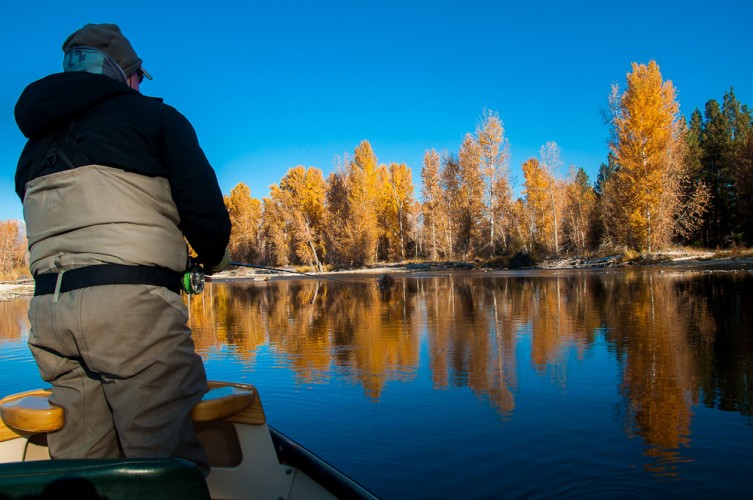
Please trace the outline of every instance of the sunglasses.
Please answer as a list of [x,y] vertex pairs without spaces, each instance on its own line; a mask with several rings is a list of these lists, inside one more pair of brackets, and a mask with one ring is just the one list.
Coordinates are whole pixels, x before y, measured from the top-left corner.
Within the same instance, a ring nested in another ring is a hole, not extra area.
[[152,77],[144,68],[139,68],[138,71],[139,83],[141,83],[145,77],[151,81]]

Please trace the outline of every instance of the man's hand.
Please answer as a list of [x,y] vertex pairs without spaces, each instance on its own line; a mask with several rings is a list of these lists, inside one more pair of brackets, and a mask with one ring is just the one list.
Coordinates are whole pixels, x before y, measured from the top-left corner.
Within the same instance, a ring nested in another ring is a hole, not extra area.
[[230,257],[228,248],[226,248],[223,256],[220,262],[209,269],[208,268],[207,274],[212,274],[220,272],[226,269],[230,263]]

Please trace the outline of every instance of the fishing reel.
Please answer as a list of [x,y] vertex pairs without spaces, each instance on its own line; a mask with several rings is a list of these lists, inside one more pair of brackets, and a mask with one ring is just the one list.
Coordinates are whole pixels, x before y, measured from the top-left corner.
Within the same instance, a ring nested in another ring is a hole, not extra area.
[[181,285],[182,291],[190,295],[202,293],[204,289],[206,278],[203,267],[191,261],[188,267],[182,276]]

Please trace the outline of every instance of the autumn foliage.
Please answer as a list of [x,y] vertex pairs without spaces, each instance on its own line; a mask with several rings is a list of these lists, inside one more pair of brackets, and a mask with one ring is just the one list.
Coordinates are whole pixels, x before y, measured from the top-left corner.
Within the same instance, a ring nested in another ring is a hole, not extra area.
[[658,65],[653,61],[647,65],[633,64],[633,72],[627,75],[627,89],[621,95],[616,85],[611,96],[613,136],[610,146],[617,167],[605,181],[603,186],[606,195],[602,202],[609,205],[605,211],[605,222],[615,243],[642,250],[650,250],[667,246],[677,236],[694,229],[693,221],[682,215],[704,212],[706,199],[706,188],[702,182],[691,184],[684,121],[680,119],[679,108],[672,82],[663,80]]
[[[325,180],[321,170],[299,166],[290,170],[253,213],[259,237],[234,237],[234,241],[255,242],[256,249],[245,254],[264,264],[347,267],[367,266],[380,262],[398,262],[410,259],[447,260],[486,259],[519,253],[542,255],[582,254],[596,251],[601,247],[654,251],[676,244],[721,245],[753,242],[753,228],[738,221],[753,221],[753,136],[750,110],[736,101],[731,90],[721,108],[710,100],[705,117],[696,110],[689,126],[680,113],[674,84],[663,79],[657,62],[632,65],[624,92],[614,85],[610,96],[609,125],[609,155],[594,186],[582,166],[563,166],[558,145],[551,140],[542,146],[538,156],[526,159],[521,166],[523,176],[518,198],[510,171],[509,145],[502,120],[496,112],[485,109],[473,133],[466,133],[457,152],[426,151],[420,173],[421,187],[417,202],[411,168],[402,163],[380,164],[370,142],[363,140]],[[245,199],[228,205],[233,216],[237,206],[252,206],[247,187],[237,193]],[[234,224],[234,232],[246,227]]]
[[10,220],[0,222],[0,279],[15,279],[28,272],[27,267],[26,238],[21,223],[14,220]]

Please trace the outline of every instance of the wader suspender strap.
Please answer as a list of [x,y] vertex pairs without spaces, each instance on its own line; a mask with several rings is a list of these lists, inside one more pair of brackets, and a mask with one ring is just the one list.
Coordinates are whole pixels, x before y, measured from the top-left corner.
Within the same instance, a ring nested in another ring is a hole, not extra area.
[[59,160],[69,169],[93,163],[80,146],[73,136],[73,131],[75,120],[71,120],[68,124],[61,128],[54,134],[53,139],[47,148],[43,161],[49,166],[54,166]]
[[16,187],[20,195],[25,198],[26,185],[29,181],[40,177],[76,168],[94,163],[78,144],[73,135],[75,119],[63,125],[56,130],[33,141],[39,144],[34,154],[33,159],[25,168],[17,170],[15,178]]
[[35,290],[34,295],[58,294],[85,287],[104,285],[123,284],[139,284],[165,287],[174,292],[179,294],[181,289],[181,281],[183,273],[160,267],[144,266],[134,266],[115,264],[103,264],[68,270],[63,273],[43,273],[35,276]]

